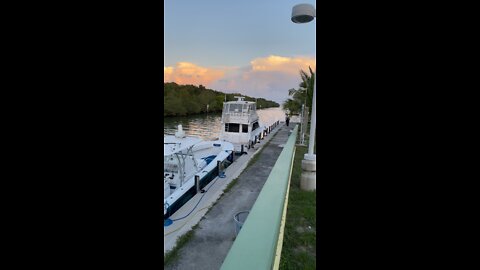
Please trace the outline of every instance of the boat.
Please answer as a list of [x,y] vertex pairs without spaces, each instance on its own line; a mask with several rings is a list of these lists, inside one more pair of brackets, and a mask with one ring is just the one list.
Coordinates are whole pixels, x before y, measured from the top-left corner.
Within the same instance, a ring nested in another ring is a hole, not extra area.
[[199,192],[219,175],[218,163],[223,168],[227,168],[233,161],[233,145],[229,142],[217,140],[211,141],[204,141],[197,137],[190,136],[186,136],[180,124],[175,135],[164,136],[164,219],[168,218]]
[[243,147],[250,148],[256,144],[265,128],[259,121],[259,118],[256,112],[256,102],[244,101],[244,97],[238,96],[234,97],[238,99],[235,101],[224,102],[221,121],[222,128],[219,139],[223,141],[231,142],[234,146],[235,152],[242,152]]

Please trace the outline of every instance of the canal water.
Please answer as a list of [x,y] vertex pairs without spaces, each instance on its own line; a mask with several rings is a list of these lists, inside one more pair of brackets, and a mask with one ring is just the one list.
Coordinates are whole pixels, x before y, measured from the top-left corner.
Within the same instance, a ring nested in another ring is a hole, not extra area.
[[[211,140],[219,137],[221,128],[221,113],[208,113],[210,114],[197,115],[182,117],[164,117],[164,135],[174,135],[178,125],[181,124],[183,129],[187,135],[199,137],[205,140]],[[265,109],[257,110],[260,119],[260,123],[264,125],[269,125],[276,121],[285,121],[285,112],[280,108],[269,108]]]

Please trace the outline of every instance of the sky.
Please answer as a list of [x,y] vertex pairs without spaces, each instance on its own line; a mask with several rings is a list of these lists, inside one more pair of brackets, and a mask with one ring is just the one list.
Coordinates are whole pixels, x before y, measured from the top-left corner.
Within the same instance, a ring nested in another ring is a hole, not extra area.
[[294,24],[291,20],[292,6],[305,2],[315,6],[315,1],[309,0],[164,0],[164,81],[184,84],[203,85],[208,88],[229,93],[241,93],[249,96],[266,98],[280,103],[288,99],[288,89],[297,88],[301,81],[299,73],[300,69],[307,71],[310,65],[314,71],[316,65],[315,20],[306,24]]

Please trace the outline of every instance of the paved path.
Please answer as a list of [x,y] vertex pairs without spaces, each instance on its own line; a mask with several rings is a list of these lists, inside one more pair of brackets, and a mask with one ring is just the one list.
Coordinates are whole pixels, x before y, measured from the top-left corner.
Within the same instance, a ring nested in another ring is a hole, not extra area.
[[283,124],[275,135],[269,142],[267,146],[263,148],[256,162],[246,169],[239,177],[236,185],[217,202],[199,223],[199,227],[195,229],[193,236],[187,244],[179,250],[179,260],[163,268],[171,270],[194,269],[199,270],[206,269],[210,270],[219,269],[233,243],[235,236],[235,225],[232,217],[238,212],[251,209],[271,171],[287,140],[294,125],[288,127]]

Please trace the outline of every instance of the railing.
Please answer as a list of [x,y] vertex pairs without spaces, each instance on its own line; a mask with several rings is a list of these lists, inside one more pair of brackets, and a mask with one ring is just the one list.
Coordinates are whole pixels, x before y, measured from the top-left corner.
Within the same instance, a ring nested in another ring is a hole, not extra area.
[[240,112],[230,112],[228,113],[223,113],[222,116],[222,122],[231,122],[238,121],[247,122],[251,122],[259,118],[257,117],[259,116],[248,113]]
[[298,124],[294,129],[283,149],[248,216],[239,234],[233,244],[221,268],[223,270],[248,269],[278,269],[283,239],[283,230],[285,222],[286,207],[288,200],[288,195],[290,179],[293,164],[298,127]]

